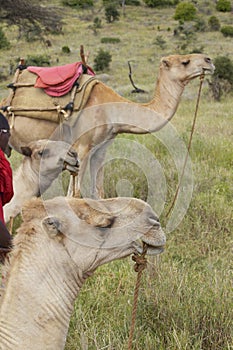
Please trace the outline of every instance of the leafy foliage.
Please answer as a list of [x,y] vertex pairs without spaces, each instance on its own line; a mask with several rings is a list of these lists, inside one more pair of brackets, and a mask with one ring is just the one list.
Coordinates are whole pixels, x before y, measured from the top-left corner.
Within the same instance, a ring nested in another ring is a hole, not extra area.
[[20,30],[20,34],[23,35],[28,33],[37,31],[38,38],[46,32],[60,33],[62,29],[62,18],[55,9],[54,7],[46,7],[38,5],[38,1],[34,0],[29,1],[25,0],[0,0],[0,19],[6,22],[11,25],[12,24],[17,25]]
[[85,9],[93,6],[94,4],[93,5],[93,0],[62,0],[62,4],[66,6],[74,7],[79,8]]
[[145,4],[149,7],[161,7],[176,6],[174,5],[178,4],[179,0],[144,0]]
[[225,36],[233,37],[233,26],[223,26],[221,29],[221,33]]
[[109,68],[110,62],[112,61],[112,57],[110,53],[109,52],[102,49],[99,49],[97,55],[94,60],[94,70],[98,71],[102,71],[110,69]]
[[114,43],[112,44],[119,43],[121,40],[119,38],[109,37],[104,37],[102,38],[101,39],[101,43]]
[[209,83],[214,99],[219,100],[223,94],[224,93],[228,94],[231,90],[232,92],[233,82],[233,63],[230,59],[229,57],[223,56],[217,56],[214,62],[215,66],[215,71],[213,75],[210,83]]
[[191,3],[185,2],[180,2],[176,7],[174,18],[175,20],[184,21],[191,21],[195,19],[196,15],[196,10],[195,6]]
[[105,17],[107,22],[109,23],[119,20],[120,14],[115,4],[114,3],[107,5],[105,8]]
[[210,30],[215,31],[219,31],[220,29],[220,23],[217,17],[215,16],[211,16],[208,21],[208,23]]
[[8,49],[10,46],[10,44],[6,37],[4,32],[2,28],[0,28],[0,49]]
[[50,58],[49,56],[45,54],[46,55],[28,55],[26,59],[26,65],[28,66],[32,65],[33,66],[49,66],[50,64]]
[[70,54],[71,50],[70,50],[69,46],[63,46],[62,49],[62,53],[66,54]]
[[231,10],[231,2],[228,0],[218,0],[216,6],[216,10],[222,12],[230,12]]

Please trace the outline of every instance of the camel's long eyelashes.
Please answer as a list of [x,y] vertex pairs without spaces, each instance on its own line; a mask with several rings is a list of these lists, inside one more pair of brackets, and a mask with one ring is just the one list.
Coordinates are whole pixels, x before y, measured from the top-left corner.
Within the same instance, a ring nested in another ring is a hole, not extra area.
[[182,63],[185,67],[186,66],[190,63],[190,60],[185,60],[187,61],[183,61]]

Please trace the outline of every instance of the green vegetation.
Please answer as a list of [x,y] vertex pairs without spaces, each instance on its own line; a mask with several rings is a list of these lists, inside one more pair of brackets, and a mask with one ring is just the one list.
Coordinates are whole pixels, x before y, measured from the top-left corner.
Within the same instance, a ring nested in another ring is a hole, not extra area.
[[[232,115],[233,106],[232,97],[232,84],[225,79],[232,76],[232,64],[233,50],[231,37],[226,37],[219,31],[192,31],[189,26],[195,26],[195,21],[182,23],[183,29],[174,34],[178,24],[174,19],[175,7],[157,8],[146,6],[142,0],[140,6],[126,6],[125,16],[121,16],[121,9],[119,5],[118,9],[120,13],[119,21],[106,24],[104,7],[102,0],[97,0],[91,9],[77,9],[69,6],[63,7],[53,0],[51,4],[57,5],[64,15],[63,34],[58,36],[50,32],[46,34],[52,45],[48,48],[40,41],[27,43],[19,33],[15,26],[2,27],[11,47],[11,51],[0,50],[1,69],[5,77],[0,86],[2,98],[9,93],[5,86],[13,80],[9,73],[9,65],[11,61],[18,62],[19,57],[25,57],[28,64],[28,56],[47,56],[32,62],[41,65],[48,61],[52,65],[71,63],[80,60],[79,50],[80,44],[84,45],[85,53],[90,52],[88,64],[94,68],[94,61],[100,49],[108,52],[112,60],[107,72],[110,78],[107,84],[127,98],[146,103],[153,95],[155,82],[161,57],[170,54],[195,52],[200,51],[213,58],[216,66],[215,75],[206,77],[203,86],[197,120],[190,153],[194,175],[194,187],[190,206],[180,225],[172,232],[167,234],[167,244],[164,253],[157,258],[148,258],[148,269],[144,272],[140,292],[133,348],[139,350],[232,350],[233,339],[232,330],[232,238],[233,226],[232,203],[233,179],[232,136],[233,132]],[[71,320],[67,339],[66,350],[123,350],[127,349],[127,343],[129,332],[136,275],[133,269],[133,262],[128,258],[101,267],[85,284],[77,300]],[[148,193],[147,179],[142,169],[124,159],[116,159],[105,166],[105,188],[107,196],[117,196],[117,185],[126,178],[132,186],[132,195],[146,200]],[[177,186],[177,169],[167,149],[157,138],[157,133],[151,135],[120,135],[125,139],[134,141],[146,147],[160,164],[167,183],[167,196],[164,210],[160,216],[162,226],[166,228],[167,220],[166,214]],[[199,83],[198,78],[188,85],[172,123],[183,140],[188,144]],[[202,14],[203,20],[207,23],[210,16],[217,16],[221,27],[229,26],[229,13],[217,12],[213,1],[200,0],[195,2],[197,15]],[[230,85],[229,96],[222,92],[220,101],[213,99],[207,80],[211,81],[217,74],[225,88]],[[134,60],[133,76],[136,84],[147,91],[147,94],[131,94],[132,87],[128,77],[128,60]],[[101,38],[109,37],[120,38],[121,42],[116,45],[109,43],[101,43]],[[97,15],[101,23],[96,35],[90,27]],[[18,166],[19,156],[14,151],[10,160],[14,167]],[[61,55],[61,49],[67,45],[71,51],[69,55]],[[20,222],[19,217],[14,224],[14,233]],[[161,41],[159,35],[166,43],[166,47],[160,46]],[[106,72],[106,66],[104,65],[101,72]]]
[[94,4],[93,5],[93,0],[62,0],[62,4],[65,6],[69,6],[74,8],[78,8],[85,9],[93,6]]
[[225,26],[221,27],[221,33],[226,37],[233,37],[233,26]]
[[222,12],[230,12],[231,10],[231,1],[229,0],[218,0],[216,6],[216,10]]
[[194,5],[188,2],[180,2],[176,7],[174,18],[176,20],[182,21],[183,22],[187,21],[191,21],[195,19],[196,15],[196,9]]
[[106,5],[105,10],[105,17],[107,22],[110,23],[115,22],[113,21],[118,21],[120,16],[120,14],[118,10],[116,5],[113,2],[112,4]]
[[121,42],[120,41],[120,40],[119,38],[109,37],[105,37],[101,38],[101,43],[113,43],[113,44]]
[[148,7],[161,7],[159,8],[164,7],[173,6],[177,4],[180,1],[178,0],[143,0]]
[[208,23],[210,30],[215,31],[221,30],[220,29],[220,24],[219,19],[215,16],[211,16],[208,21]]
[[0,26],[0,49],[8,49],[10,47],[10,43],[7,38],[2,28]]
[[102,49],[99,49],[97,55],[94,60],[94,70],[99,71],[104,71],[109,69],[110,61],[111,63],[112,58],[111,54],[109,52]]

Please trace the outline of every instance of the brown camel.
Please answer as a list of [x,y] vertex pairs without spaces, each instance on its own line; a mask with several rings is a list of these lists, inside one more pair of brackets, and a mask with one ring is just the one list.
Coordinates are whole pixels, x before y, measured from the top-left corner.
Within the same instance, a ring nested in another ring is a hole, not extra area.
[[[135,103],[120,96],[109,87],[100,82],[95,85],[84,109],[78,114],[76,118],[64,123],[64,140],[71,144],[74,143],[81,162],[80,167],[78,188],[80,188],[89,159],[90,163],[91,182],[91,196],[95,197],[99,197],[103,196],[102,180],[101,167],[105,157],[106,148],[109,144],[118,134],[123,133],[143,134],[155,132],[160,129],[172,118],[176,111],[185,87],[189,81],[204,74],[213,73],[214,66],[209,57],[203,54],[191,54],[189,55],[172,55],[161,59],[158,78],[153,99],[149,103],[141,104]],[[55,122],[29,118],[22,116],[18,117],[15,115],[14,126],[11,132],[10,145],[20,153],[20,147],[25,145],[32,141],[44,138],[61,138],[60,129]]]
[[23,222],[14,240],[14,246],[7,269],[7,280],[6,289],[3,295],[0,308],[0,350],[7,350],[60,350],[64,349],[70,319],[73,309],[75,300],[84,281],[93,274],[97,267],[110,261],[126,257],[134,253],[141,253],[143,243],[148,246],[147,254],[154,255],[161,253],[164,249],[165,237],[157,217],[149,205],[141,200],[130,198],[118,198],[95,201],[91,199],[86,200],[66,197],[59,197],[43,202],[39,199],[32,199],[23,210]]

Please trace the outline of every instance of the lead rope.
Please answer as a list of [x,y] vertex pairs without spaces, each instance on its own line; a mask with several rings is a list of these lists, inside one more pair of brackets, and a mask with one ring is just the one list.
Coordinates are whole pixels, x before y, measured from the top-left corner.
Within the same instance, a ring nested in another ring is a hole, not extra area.
[[133,304],[132,317],[131,326],[129,335],[128,346],[128,350],[131,350],[132,348],[133,337],[135,325],[137,308],[139,291],[142,274],[143,270],[146,268],[147,262],[146,258],[145,257],[147,250],[147,246],[144,242],[143,245],[143,251],[141,255],[135,254],[132,256],[132,260],[136,262],[135,263],[134,270],[138,273],[135,287]]
[[173,208],[178,195],[183,177],[189,154],[190,148],[191,148],[191,144],[195,127],[195,125],[197,117],[197,113],[199,105],[200,98],[202,86],[204,78],[204,72],[200,77],[200,83],[199,88],[196,105],[194,117],[192,127],[189,141],[187,149],[187,151],[183,167],[179,182],[174,196],[173,200],[169,209],[166,215],[167,218]]

